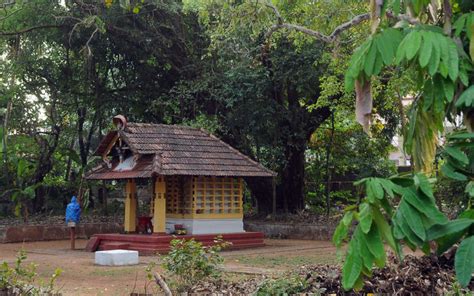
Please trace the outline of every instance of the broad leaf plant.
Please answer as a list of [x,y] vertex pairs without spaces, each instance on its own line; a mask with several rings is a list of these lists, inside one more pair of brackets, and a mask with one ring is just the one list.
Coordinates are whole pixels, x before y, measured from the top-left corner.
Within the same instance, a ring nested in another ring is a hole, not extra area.
[[[413,101],[407,114],[408,124],[404,131],[404,150],[410,155],[415,172],[408,176],[395,176],[387,179],[367,178],[355,183],[365,188],[365,196],[358,205],[347,208],[344,217],[336,229],[333,239],[338,248],[349,239],[341,282],[346,290],[363,288],[365,276],[370,277],[374,265],[381,268],[386,264],[386,254],[384,246],[388,245],[399,258],[403,258],[403,244],[414,250],[420,249],[426,254],[430,253],[435,245],[437,254],[441,254],[458,243],[455,259],[456,278],[462,286],[468,286],[474,271],[474,210],[469,202],[464,212],[454,220],[449,220],[436,206],[431,181],[435,174],[434,161],[437,148],[442,150],[441,174],[452,179],[469,182],[465,190],[472,200],[474,196],[474,105],[473,65],[474,57],[474,2],[459,0],[371,0],[370,8],[371,35],[353,54],[345,79],[346,91],[356,91],[356,114],[358,120],[368,132],[372,107],[371,81],[386,69],[411,72],[416,78],[416,88],[403,95]],[[445,130],[445,124],[463,118],[464,128],[449,132]],[[356,225],[351,233],[351,227]]]

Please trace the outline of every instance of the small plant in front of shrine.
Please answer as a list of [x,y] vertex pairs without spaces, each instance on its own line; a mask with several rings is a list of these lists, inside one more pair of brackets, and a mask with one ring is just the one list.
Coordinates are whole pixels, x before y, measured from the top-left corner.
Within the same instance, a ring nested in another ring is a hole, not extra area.
[[268,279],[263,282],[258,288],[254,295],[258,296],[273,295],[296,295],[305,292],[309,286],[307,281],[303,278],[299,276],[295,275],[286,276],[274,279]]
[[220,236],[214,240],[214,244],[210,246],[205,246],[200,242],[198,242],[193,239],[188,240],[182,239],[173,239],[170,243],[170,251],[167,255],[163,257],[163,268],[171,275],[175,278],[174,285],[178,291],[185,291],[189,289],[199,282],[206,279],[212,278],[214,279],[220,276],[218,267],[225,261],[219,253],[224,248],[231,244],[224,241]]
[[25,267],[24,262],[27,258],[25,250],[19,250],[14,266],[10,266],[5,260],[0,266],[0,294],[5,293],[8,295],[59,295],[55,290],[55,282],[62,272],[58,267],[49,279],[47,283],[41,282],[38,284],[35,283],[38,275],[36,271],[37,266],[33,262]]

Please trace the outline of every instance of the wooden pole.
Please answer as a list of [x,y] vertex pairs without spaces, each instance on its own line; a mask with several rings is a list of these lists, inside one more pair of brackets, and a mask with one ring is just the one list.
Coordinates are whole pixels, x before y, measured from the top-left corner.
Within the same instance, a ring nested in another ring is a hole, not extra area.
[[164,292],[164,295],[167,296],[172,296],[172,293],[169,287],[165,281],[161,276],[159,273],[155,272],[154,275],[155,280],[157,284],[161,287]]
[[153,233],[162,234],[166,234],[166,182],[164,176],[159,176],[155,179],[154,194],[154,201],[153,224]]
[[276,177],[272,177],[272,220],[274,221],[276,218]]
[[70,236],[71,250],[75,250],[75,240],[76,234],[75,227],[70,227]]

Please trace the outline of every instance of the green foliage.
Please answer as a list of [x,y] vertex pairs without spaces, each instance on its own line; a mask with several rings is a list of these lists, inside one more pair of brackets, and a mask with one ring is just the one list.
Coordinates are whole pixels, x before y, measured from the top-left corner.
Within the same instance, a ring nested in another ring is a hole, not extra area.
[[[465,1],[454,1],[442,7],[427,9],[433,2],[425,0],[408,1],[392,0],[372,5],[372,34],[353,55],[350,65],[346,73],[346,88],[351,91],[356,83],[369,86],[374,76],[381,76],[382,66],[394,67],[399,71],[412,72],[415,78],[415,84],[401,96],[412,97],[414,101],[408,112],[408,125],[404,131],[404,149],[411,155],[415,171],[432,175],[439,133],[443,132],[446,119],[454,123],[457,115],[464,115],[467,132],[460,131],[448,134],[446,144],[441,153],[443,160],[441,171],[445,177],[464,182],[472,180],[473,174],[472,167],[473,155],[472,132],[474,120],[472,116],[473,99],[472,77],[474,51],[472,26],[474,19]],[[443,252],[455,243],[461,241],[456,257],[456,273],[459,283],[465,287],[471,280],[472,266],[467,256],[472,256],[472,230],[471,201],[467,202],[466,209],[457,220],[449,221],[436,207],[431,181],[424,175],[418,172],[403,182],[398,177],[390,179],[397,187],[389,186],[397,199],[385,200],[385,195],[391,195],[382,185],[372,181],[366,185],[366,197],[354,216],[360,221],[350,241],[343,273],[344,289],[361,288],[362,274],[369,275],[373,258],[359,246],[364,234],[370,233],[375,225],[371,222],[373,214],[368,211],[369,206],[385,211],[388,222],[384,228],[393,235],[394,244],[388,244],[398,254],[401,241],[414,250],[419,248],[426,253],[430,252],[429,241],[436,240],[438,244],[438,252]],[[385,17],[384,13],[380,13],[381,23],[377,16],[377,9],[383,11],[388,8],[397,16],[409,16],[395,24]],[[396,42],[387,42],[386,48],[377,46],[377,41],[387,34],[401,36]],[[453,11],[455,22],[452,27],[451,17],[446,17],[438,22],[435,14],[440,12],[446,15]],[[370,94],[357,90],[357,100],[371,100]],[[341,243],[341,234],[346,234],[343,225],[334,240],[336,245]],[[472,181],[467,184],[465,191],[472,198]],[[385,55],[382,63],[376,61]],[[375,205],[379,199],[384,202]],[[365,179],[359,183],[369,182]]]
[[[305,170],[307,202],[315,210],[321,212],[326,206],[324,200],[326,189],[327,174],[325,168],[327,164],[327,150],[332,138],[332,144],[330,148],[330,168],[331,180],[336,184],[342,180],[343,187],[337,190],[332,185],[330,196],[331,205],[341,208],[349,204],[356,202],[357,198],[352,186],[348,185],[349,180],[364,178],[369,176],[386,177],[393,175],[396,171],[394,163],[388,159],[393,147],[390,141],[395,131],[392,124],[396,125],[397,119],[388,118],[384,124],[377,122],[372,129],[372,137],[369,137],[355,121],[352,114],[352,105],[349,110],[341,107],[335,110],[335,127],[333,136],[331,137],[330,124],[326,123],[312,135],[306,155],[306,166]],[[393,108],[390,106],[377,106],[380,110]],[[387,113],[394,112],[387,109]]]
[[14,266],[10,266],[7,262],[3,262],[0,266],[0,292],[5,291],[6,289],[7,294],[11,293],[15,295],[56,295],[55,284],[57,278],[61,275],[62,271],[61,269],[56,269],[52,276],[49,279],[47,283],[40,282],[39,284],[35,283],[37,277],[36,268],[38,266],[32,263],[28,266],[24,267],[24,262],[27,258],[25,251],[21,249],[18,253]]
[[193,239],[173,239],[170,243],[170,250],[168,254],[163,257],[163,267],[171,276],[176,277],[176,283],[179,290],[187,290],[200,281],[210,277],[218,277],[219,275],[218,266],[223,263],[223,259],[218,253],[230,244],[225,242],[221,238],[217,237],[212,246],[203,246],[202,243],[198,242]]
[[474,263],[472,259],[474,256],[474,235],[473,235],[463,240],[460,245],[456,253],[455,261],[456,277],[460,284],[464,287],[468,285],[471,280],[472,274],[474,271]]
[[352,56],[349,67],[346,73],[346,91],[352,91],[356,80],[362,77],[362,79],[367,79],[373,75],[379,75],[383,66],[387,66],[392,64],[396,52],[398,56],[397,49],[402,39],[401,31],[389,28],[378,34],[370,37],[356,50]]
[[[445,161],[441,169],[442,172],[445,176],[455,180],[462,181],[472,180],[474,176],[474,142],[468,140],[473,138],[474,134],[463,131],[459,131],[448,136],[446,145],[442,154],[442,156]],[[474,192],[469,196],[474,197]],[[458,101],[461,100],[461,96]],[[466,90],[463,95],[467,92]]]
[[[386,261],[384,246],[385,242],[401,259],[402,255],[400,241],[404,241],[406,245],[413,249],[420,247],[425,253],[429,251],[428,241],[433,238],[434,230],[429,227],[436,225],[444,225],[447,221],[446,217],[437,209],[428,179],[422,174],[417,174],[412,178],[401,179],[397,178],[388,179],[374,178],[367,178],[357,182],[356,185],[365,185],[366,196],[360,205],[358,210],[355,208],[349,209],[345,216],[338,226],[332,239],[336,246],[340,247],[348,234],[353,216],[359,222],[355,229],[349,244],[343,270],[343,285],[346,290],[362,288],[364,276],[370,276],[372,266],[383,267]],[[393,206],[399,200],[397,209]]]
[[294,295],[304,293],[308,286],[307,282],[299,276],[293,276],[289,276],[281,277],[274,279],[267,279],[260,285],[255,293],[256,296],[263,296],[268,295],[279,296]]

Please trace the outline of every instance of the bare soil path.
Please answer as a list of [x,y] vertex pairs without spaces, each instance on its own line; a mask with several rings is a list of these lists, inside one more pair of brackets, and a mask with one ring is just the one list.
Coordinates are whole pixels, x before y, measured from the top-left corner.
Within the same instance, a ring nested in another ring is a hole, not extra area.
[[[148,291],[153,283],[149,283],[146,276],[146,267],[151,262],[159,262],[159,258],[152,256],[140,256],[140,265],[123,267],[107,267],[94,265],[94,253],[90,253],[83,250],[87,242],[86,240],[76,240],[77,251],[69,250],[69,241],[54,241],[6,244],[0,244],[0,263],[4,261],[10,263],[14,262],[17,252],[22,248],[26,250],[28,257],[26,263],[34,263],[38,265],[37,271],[40,279],[45,280],[51,276],[56,268],[60,268],[64,271],[57,281],[57,286],[64,295],[128,295],[132,292],[144,292],[146,286]],[[281,273],[308,264],[333,264],[337,262],[334,248],[330,242],[323,241],[279,240],[265,240],[267,246],[260,248],[230,251],[224,251],[222,254],[225,259],[223,268],[226,273],[237,277],[262,274],[268,275]]]

